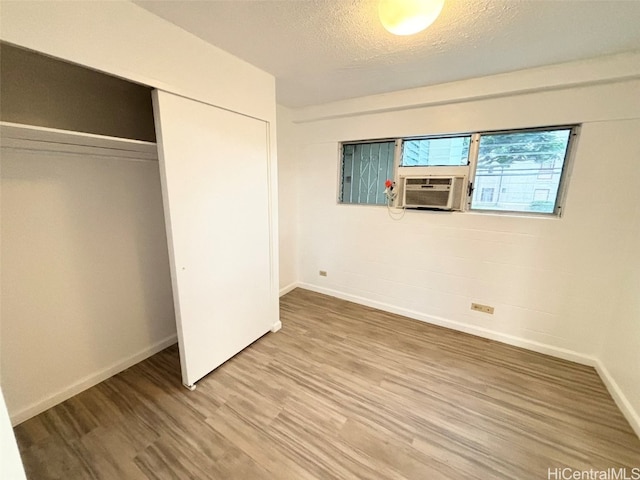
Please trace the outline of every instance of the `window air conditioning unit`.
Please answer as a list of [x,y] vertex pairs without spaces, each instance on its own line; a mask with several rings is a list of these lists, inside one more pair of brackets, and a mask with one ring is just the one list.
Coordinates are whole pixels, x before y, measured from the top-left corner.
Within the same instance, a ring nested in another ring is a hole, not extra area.
[[465,176],[425,176],[423,177],[404,177],[403,186],[403,206],[406,208],[414,208],[448,210],[462,210],[464,205],[465,183]]

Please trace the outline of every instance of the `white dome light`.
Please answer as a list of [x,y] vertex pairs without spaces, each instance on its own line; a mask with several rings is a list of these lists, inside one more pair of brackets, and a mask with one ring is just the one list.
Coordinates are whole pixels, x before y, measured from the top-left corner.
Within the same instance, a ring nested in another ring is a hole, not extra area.
[[425,29],[433,23],[440,14],[444,4],[444,0],[380,0],[379,5],[379,16],[382,24],[386,30],[395,35],[411,35],[419,32]]

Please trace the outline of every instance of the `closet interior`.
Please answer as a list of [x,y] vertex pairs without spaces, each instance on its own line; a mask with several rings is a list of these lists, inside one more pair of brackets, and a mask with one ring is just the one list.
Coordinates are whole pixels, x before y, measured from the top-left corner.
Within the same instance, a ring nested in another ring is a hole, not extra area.
[[0,125],[1,208],[0,217],[1,288],[0,381],[14,425],[175,342],[176,330],[151,94],[153,89],[6,44],[1,44]]

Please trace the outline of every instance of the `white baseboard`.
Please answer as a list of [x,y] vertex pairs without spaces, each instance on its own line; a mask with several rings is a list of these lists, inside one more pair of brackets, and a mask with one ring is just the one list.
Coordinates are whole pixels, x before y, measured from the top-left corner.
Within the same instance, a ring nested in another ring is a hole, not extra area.
[[293,290],[299,286],[300,285],[296,282],[292,282],[292,283],[286,286],[281,288],[279,292],[279,296],[281,297],[285,295]]
[[487,329],[436,316],[429,315],[419,312],[370,299],[307,283],[298,283],[299,287],[338,298],[421,321],[504,343],[578,363],[591,366],[595,366],[596,359],[594,357],[570,350]]
[[282,324],[280,320],[278,320],[272,327],[270,331],[273,333],[277,332],[282,328]]
[[12,425],[17,425],[72,397],[81,392],[96,385],[155,354],[177,342],[177,336],[174,334],[146,348],[141,351],[92,374],[80,379],[75,383],[59,391],[33,403],[15,413],[10,416]]
[[370,299],[307,283],[298,283],[299,287],[381,310],[440,326],[486,338],[559,358],[594,367],[614,400],[636,434],[640,437],[640,415],[634,408],[610,373],[598,358],[578,352],[533,341],[483,328],[477,327],[403,308]]
[[596,359],[595,368],[612,397],[623,414],[638,437],[640,438],[640,414],[635,409],[611,374],[602,362],[598,359]]

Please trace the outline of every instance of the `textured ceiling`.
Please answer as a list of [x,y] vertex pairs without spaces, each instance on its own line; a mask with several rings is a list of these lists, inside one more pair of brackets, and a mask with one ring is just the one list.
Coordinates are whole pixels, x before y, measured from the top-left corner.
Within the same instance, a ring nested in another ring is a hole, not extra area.
[[411,37],[398,37],[385,32],[377,18],[377,0],[306,0],[152,1],[140,0],[135,3],[201,38],[274,75],[277,79],[277,102],[292,107],[303,106],[414,87],[440,83],[640,49],[640,0],[617,1],[543,0],[446,0],[442,14],[428,30]]

